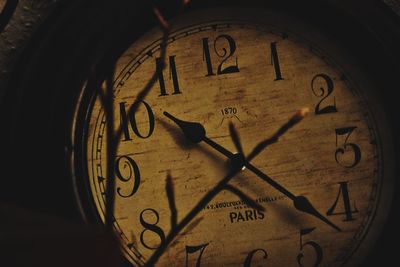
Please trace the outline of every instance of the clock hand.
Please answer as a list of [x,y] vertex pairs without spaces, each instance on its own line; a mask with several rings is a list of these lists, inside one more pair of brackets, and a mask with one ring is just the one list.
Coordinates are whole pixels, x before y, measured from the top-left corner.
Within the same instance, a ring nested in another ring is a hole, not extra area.
[[316,210],[308,199],[304,196],[296,196],[289,191],[257,168],[250,163],[245,161],[245,167],[251,171],[259,177],[268,183],[273,187],[282,193],[293,201],[294,206],[296,209],[314,216],[332,227],[338,231],[342,231],[341,229],[321,214]]
[[224,155],[230,159],[234,158],[234,154],[226,149],[220,145],[216,143],[207,137],[206,134],[205,128],[199,123],[183,121],[175,117],[169,113],[164,111],[163,114],[167,117],[171,119],[173,121],[179,126],[186,137],[188,139],[192,142],[194,143],[198,143],[202,141],[204,141],[205,142],[216,150]]
[[181,120],[175,117],[169,113],[164,111],[163,114],[170,119],[176,123],[181,129],[185,135],[187,139],[194,143],[198,143],[202,141],[205,136],[205,128],[199,123],[189,122]]
[[210,139],[206,136],[206,132],[204,126],[199,123],[183,121],[175,117],[169,113],[165,111],[162,113],[167,117],[173,121],[180,127],[187,139],[188,139],[194,143],[198,143],[202,141],[206,142],[209,145],[230,159],[234,156],[234,154],[215,142]]
[[[241,168],[246,167],[260,178],[264,180],[274,188],[279,191],[293,201],[294,207],[298,210],[312,215],[332,227],[337,231],[341,231],[341,229],[330,221],[316,210],[308,199],[303,196],[296,196],[281,185],[247,161],[241,153],[234,154],[217,143],[207,137],[204,126],[199,123],[183,121],[164,111],[163,114],[172,120],[180,127],[187,139],[195,143],[199,143],[203,141],[210,146],[225,156],[232,161],[234,168]],[[284,127],[280,128],[284,130]],[[284,132],[288,129],[282,131]]]

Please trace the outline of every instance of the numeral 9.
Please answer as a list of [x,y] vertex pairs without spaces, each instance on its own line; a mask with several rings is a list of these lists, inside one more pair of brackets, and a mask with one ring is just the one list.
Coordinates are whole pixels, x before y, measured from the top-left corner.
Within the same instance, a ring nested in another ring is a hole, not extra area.
[[[129,180],[133,180],[133,182],[132,189],[130,193],[126,195],[121,192],[123,190],[119,187],[117,188],[117,192],[120,197],[126,198],[130,197],[137,192],[138,189],[140,184],[140,171],[137,164],[136,163],[133,159],[127,156],[122,156],[117,159],[115,165],[115,173],[117,178],[121,181],[125,183],[131,181]],[[125,171],[128,170],[127,172]]]

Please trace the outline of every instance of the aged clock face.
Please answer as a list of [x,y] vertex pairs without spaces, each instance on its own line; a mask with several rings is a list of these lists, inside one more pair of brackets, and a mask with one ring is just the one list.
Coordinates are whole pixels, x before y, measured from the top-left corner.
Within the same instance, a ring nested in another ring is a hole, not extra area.
[[[196,144],[188,140],[174,121],[163,114],[167,112],[180,120],[202,123],[208,138],[232,153],[237,152],[230,135],[229,124],[233,124],[239,133],[244,152],[249,153],[260,142],[271,136],[300,109],[309,108],[309,115],[251,161],[252,165],[278,183],[294,196],[305,196],[320,214],[335,225],[340,231],[316,217],[295,208],[292,199],[264,180],[249,168],[244,168],[228,183],[252,198],[266,210],[261,211],[249,206],[237,195],[226,189],[215,196],[168,247],[155,266],[331,266],[354,265],[370,245],[384,215],[382,205],[390,195],[390,165],[386,162],[388,141],[380,112],[371,97],[371,87],[356,66],[326,38],[304,26],[265,10],[209,10],[186,15],[172,22],[173,28],[168,39],[166,66],[163,70],[160,58],[162,35],[156,28],[138,40],[121,56],[117,64],[114,92],[115,127],[123,129],[115,160],[116,194],[114,229],[121,239],[125,256],[133,266],[141,266],[152,256],[171,230],[171,212],[165,188],[168,173],[173,180],[178,218],[179,223],[196,205],[229,171],[229,159],[202,141]],[[78,135],[83,133],[82,166],[85,171],[82,176],[100,221],[104,221],[106,177],[106,121],[103,107],[97,97],[93,97],[89,105],[82,101],[78,110],[84,110],[83,128],[76,127]],[[134,116],[129,117],[126,112],[155,71],[159,79]]]

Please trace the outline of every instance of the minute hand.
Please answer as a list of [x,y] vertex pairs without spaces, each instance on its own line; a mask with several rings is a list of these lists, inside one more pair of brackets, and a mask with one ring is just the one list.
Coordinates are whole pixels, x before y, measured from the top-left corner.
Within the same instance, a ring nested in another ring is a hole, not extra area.
[[[338,231],[341,231],[341,229],[317,211],[306,197],[302,196],[296,196],[274,180],[257,168],[250,163],[245,160],[244,162],[244,166],[255,174],[260,178],[269,184],[274,188],[292,200],[294,205],[296,209],[314,216],[332,227]],[[234,158],[234,154],[217,143],[213,141],[204,135],[203,137],[203,141],[216,150],[224,155],[230,159]]]
[[304,196],[296,196],[268,176],[250,163],[246,162],[245,164],[246,168],[253,172],[259,177],[268,183],[273,187],[285,195],[292,200],[294,205],[296,209],[314,216],[332,227],[338,231],[342,231],[341,229],[321,214],[316,210],[308,199]]

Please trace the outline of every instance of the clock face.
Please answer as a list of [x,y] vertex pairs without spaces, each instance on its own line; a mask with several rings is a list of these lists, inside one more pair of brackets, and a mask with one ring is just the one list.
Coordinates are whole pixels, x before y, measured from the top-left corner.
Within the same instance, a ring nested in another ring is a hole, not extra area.
[[[385,129],[378,110],[370,97],[370,87],[355,65],[327,40],[289,20],[278,24],[277,15],[264,10],[220,10],[216,9],[193,13],[175,20],[167,44],[165,66],[160,58],[162,35],[157,29],[152,30],[131,45],[118,60],[114,85],[114,127],[123,129],[114,162],[116,182],[114,224],[115,231],[121,239],[124,253],[130,264],[141,267],[166,240],[171,228],[171,211],[166,190],[166,178],[169,174],[173,180],[178,223],[229,173],[231,164],[228,158],[205,142],[192,143],[167,113],[180,120],[200,123],[204,126],[207,138],[234,154],[238,152],[228,128],[231,123],[237,130],[246,156],[262,141],[272,136],[299,110],[309,109],[309,114],[251,161],[252,168],[244,167],[227,183],[248,196],[265,209],[261,210],[251,206],[232,190],[223,190],[214,196],[167,247],[155,266],[338,266],[355,264],[361,252],[368,248],[371,237],[379,230],[380,202],[390,180],[390,167],[385,162],[386,150]],[[82,100],[78,109],[84,112],[83,127],[76,127],[78,134],[83,134],[83,143],[81,168],[85,170],[82,175],[100,223],[105,219],[105,196],[107,177],[105,113],[99,98],[94,96],[88,105]],[[128,115],[129,108],[155,72],[158,80],[133,117]],[[295,208],[294,199],[299,196],[305,196],[322,218]],[[279,191],[276,185],[266,182],[265,175],[285,189]]]

